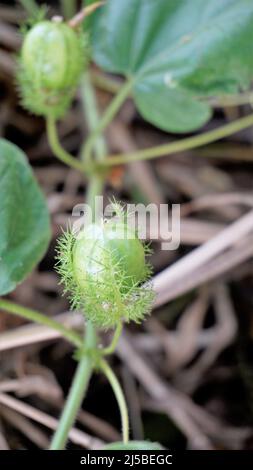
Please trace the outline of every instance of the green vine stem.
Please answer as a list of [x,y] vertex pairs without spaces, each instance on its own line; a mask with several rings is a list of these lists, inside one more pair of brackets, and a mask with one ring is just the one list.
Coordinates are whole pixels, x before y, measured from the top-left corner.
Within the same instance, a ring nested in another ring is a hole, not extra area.
[[[218,97],[213,97],[209,98],[205,97],[200,97],[201,100],[208,103],[214,107],[241,106],[239,105],[251,104],[253,100],[253,92],[245,92],[232,95],[222,95]],[[95,86],[100,89],[114,95],[119,91],[122,84],[118,79],[107,74],[100,70],[92,70],[91,75],[92,81]]]
[[123,164],[135,161],[147,160],[176,153],[187,150],[193,149],[216,141],[223,138],[231,135],[253,125],[253,114],[239,119],[233,122],[220,127],[217,129],[203,133],[199,135],[187,138],[174,142],[130,153],[123,155],[110,155],[103,163],[104,166],[112,166],[118,164]]
[[87,197],[86,199],[92,211],[92,214],[93,222],[96,222],[97,216],[95,212],[95,199],[97,195],[101,195],[103,191],[104,181],[102,176],[100,175],[93,175],[87,189]]
[[253,95],[252,91],[248,92],[240,93],[233,95],[227,95],[215,97],[207,99],[206,100],[211,106],[215,107],[219,107],[238,106],[248,104],[252,104],[253,100]]
[[[239,105],[251,104],[253,100],[253,92],[244,92],[240,93],[231,95],[222,95],[218,97],[200,97],[201,100],[208,103],[214,107],[241,106]],[[118,79],[109,75],[101,70],[92,70],[91,75],[92,81],[95,86],[102,90],[112,94],[117,94],[122,84]]]
[[64,449],[67,441],[69,432],[75,422],[77,414],[81,406],[94,366],[92,353],[96,347],[96,336],[93,324],[89,323],[86,326],[84,341],[83,355],[80,360],[77,368],[75,374],[60,420],[59,425],[55,433],[51,443],[50,450],[59,450]]
[[[110,354],[115,348],[122,330],[122,325],[118,325],[115,331],[111,344],[100,353],[97,347],[97,339],[94,326],[90,323],[87,324],[83,347],[81,350],[82,355],[73,380],[59,424],[52,441],[50,448],[52,450],[59,450],[65,447],[70,429],[73,425],[85,394],[94,366],[96,365],[95,360],[99,356]],[[129,92],[130,84],[123,86],[121,90],[106,112],[100,123],[97,122],[98,116],[94,92],[88,75],[87,74],[82,83],[85,88],[82,93],[88,124],[91,129],[95,128],[89,141],[90,151],[94,148],[98,160],[102,161],[105,157],[105,151],[106,147],[102,141],[95,145],[96,141],[106,126],[114,116],[121,105],[124,101]],[[99,357],[99,367],[107,377],[113,390],[119,406],[121,416],[123,437],[123,442],[128,442],[129,436],[129,423],[127,407],[121,387],[116,376],[105,360]],[[95,197],[102,193],[104,182],[104,176],[99,174],[92,174],[88,188],[86,201],[91,207],[95,220],[97,215],[95,213]],[[62,149],[58,140],[55,127],[55,122],[49,118],[48,123],[48,129],[51,145],[57,152],[61,159],[63,155],[65,162],[71,157],[72,164],[72,157],[68,155],[66,160],[65,151]]]
[[37,14],[39,10],[38,4],[37,6],[36,1],[32,0],[19,0],[20,3],[27,12],[31,17],[36,17]]
[[61,4],[61,10],[64,18],[68,20],[68,19],[72,18],[75,14],[77,9],[76,6],[76,0],[60,0]]
[[101,359],[99,365],[100,370],[104,373],[108,380],[112,388],[118,404],[120,412],[121,417],[123,442],[126,443],[129,441],[129,421],[127,405],[125,399],[122,389],[118,380],[116,376],[111,368],[105,360]]
[[99,8],[103,5],[104,5],[105,1],[94,1],[89,4],[83,8],[68,22],[69,26],[75,29],[81,26],[86,17],[90,15]]
[[92,71],[91,72],[91,79],[94,86],[102,90],[112,94],[116,94],[119,92],[122,85],[122,82],[114,78],[112,78],[108,75],[101,71],[98,71],[94,70]]
[[[64,409],[50,447],[50,450],[60,450],[64,448],[66,444],[69,432],[74,423],[77,414],[84,398],[85,394],[94,366],[92,351],[93,353],[97,351],[97,340],[95,328],[91,323],[88,323],[86,329],[82,350],[82,356],[78,365],[66,402]],[[98,175],[92,175],[88,187],[86,201],[90,206],[94,215],[95,207],[95,196],[101,194],[103,187],[103,179]],[[86,106],[86,113],[89,113],[90,109]],[[86,92],[84,95],[87,96]],[[96,214],[94,216],[96,219]]]
[[55,120],[52,116],[48,116],[46,122],[48,140],[51,148],[55,156],[64,163],[69,166],[79,171],[84,172],[85,169],[83,163],[76,159],[63,148],[58,138],[57,129]]
[[68,341],[74,345],[79,348],[82,346],[82,338],[76,333],[72,330],[65,327],[60,323],[34,310],[29,309],[21,306],[10,301],[4,299],[0,299],[0,309],[23,318],[48,327],[53,329],[57,331]]
[[109,346],[103,348],[101,352],[104,356],[112,354],[115,350],[120,337],[122,332],[123,327],[121,323],[118,323],[118,324],[114,332],[112,340]]
[[95,141],[106,128],[115,116],[126,99],[129,95],[130,91],[132,88],[132,81],[128,79],[121,87],[119,91],[110,104],[106,110],[103,116],[99,122],[96,127],[87,140],[82,152],[82,157],[84,161],[89,162],[91,158],[91,155]]
[[[94,366],[93,357],[94,352],[97,351],[97,341],[95,328],[91,322],[87,323],[83,344],[81,349],[82,355],[76,371],[64,408],[58,427],[54,435],[50,448],[50,450],[61,450],[65,447],[68,437],[69,432],[75,421],[76,417],[85,395]],[[93,175],[89,184],[87,201],[93,212],[95,207],[95,196],[101,192],[102,188],[102,180]]]
[[[89,112],[85,115],[87,120],[88,128],[92,129],[96,128],[97,124],[99,121],[99,115],[97,107],[96,99],[91,81],[89,72],[86,72],[83,77],[81,81],[81,98],[85,109],[89,109]],[[96,154],[97,158],[99,161],[103,160],[107,152],[106,142],[102,134],[97,137],[94,143],[94,147]],[[81,157],[84,161],[85,146],[81,150]]]

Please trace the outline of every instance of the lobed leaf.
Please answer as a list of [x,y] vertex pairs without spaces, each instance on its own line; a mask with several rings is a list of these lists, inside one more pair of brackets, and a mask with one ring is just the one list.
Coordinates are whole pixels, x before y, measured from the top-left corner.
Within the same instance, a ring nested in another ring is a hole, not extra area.
[[124,2],[116,0],[107,0],[106,4],[93,15],[92,32],[93,56],[96,63],[107,71],[122,74],[133,81],[133,96],[138,109],[145,119],[162,129],[177,132],[193,131],[208,121],[212,113],[211,108],[205,98],[218,95],[233,94],[248,88],[253,77],[253,43],[252,39],[253,21],[253,0],[193,0],[128,0]]

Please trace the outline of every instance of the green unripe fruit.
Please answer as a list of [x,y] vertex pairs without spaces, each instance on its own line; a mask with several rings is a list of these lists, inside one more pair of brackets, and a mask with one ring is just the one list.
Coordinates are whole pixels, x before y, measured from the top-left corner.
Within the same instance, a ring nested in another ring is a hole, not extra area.
[[87,47],[83,36],[75,31],[67,24],[63,22],[49,21],[45,20],[38,23],[29,30],[25,37],[21,51],[19,81],[23,103],[30,110],[36,114],[46,115],[50,114],[57,118],[64,113],[72,98],[85,65],[87,52]]
[[[109,222],[102,227],[97,225],[91,225],[85,230],[81,239],[76,241],[73,251],[73,265],[77,282],[82,287],[87,281],[87,277],[90,275],[99,279],[104,276],[106,266],[111,265],[115,270],[115,279],[124,272],[125,276],[125,282],[121,289],[127,290],[142,281],[146,274],[145,253],[143,245],[132,230],[122,223],[117,224]],[[119,270],[120,274],[116,274]],[[125,232],[128,228],[128,233]]]
[[80,68],[79,64],[81,51],[79,38],[75,31],[66,24],[49,21],[44,21],[35,25],[27,34],[24,41],[21,54],[21,58],[24,66],[30,74],[34,76],[36,80],[40,81],[41,85],[52,89],[58,89],[75,85],[80,72]]
[[150,267],[145,260],[145,248],[133,231],[123,221],[115,222],[113,220],[107,223],[92,224],[85,228],[76,240],[72,232],[67,233],[59,240],[58,257],[58,265],[57,269],[65,286],[65,290],[69,292],[72,307],[83,311],[86,317],[98,326],[105,329],[116,326],[120,322],[134,321],[138,323],[143,320],[144,316],[150,312],[154,296],[151,287],[144,283],[150,276]]

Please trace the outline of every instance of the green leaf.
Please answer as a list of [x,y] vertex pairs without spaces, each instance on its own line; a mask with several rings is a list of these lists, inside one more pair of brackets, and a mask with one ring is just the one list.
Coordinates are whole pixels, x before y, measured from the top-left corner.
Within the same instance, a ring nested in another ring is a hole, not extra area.
[[130,441],[126,444],[122,442],[115,442],[108,444],[104,447],[104,450],[161,450],[164,448],[158,443],[154,443],[147,441]]
[[128,0],[124,2],[117,0],[107,0],[106,4],[94,14],[92,28],[93,57],[96,63],[107,71],[122,74],[129,78],[133,78],[133,96],[138,109],[145,119],[162,129],[177,132],[193,131],[203,125],[211,116],[211,108],[204,98],[220,95],[237,93],[248,88],[253,77],[253,0],[193,0]]
[[45,253],[50,239],[50,233],[49,216],[44,197],[34,177],[30,167],[24,154],[19,148],[4,139],[0,139],[0,250],[0,295],[5,294],[15,289],[16,285],[22,281],[29,274]]

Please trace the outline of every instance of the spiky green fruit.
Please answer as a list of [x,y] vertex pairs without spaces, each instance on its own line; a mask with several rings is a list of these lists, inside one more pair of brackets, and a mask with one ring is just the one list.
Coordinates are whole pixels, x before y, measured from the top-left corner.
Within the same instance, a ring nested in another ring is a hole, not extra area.
[[69,293],[72,306],[83,311],[86,317],[98,326],[105,329],[116,326],[120,322],[134,321],[138,323],[150,312],[154,296],[151,287],[144,283],[150,276],[150,267],[145,258],[145,247],[136,236],[134,231],[122,222],[115,222],[113,220],[105,224],[92,224],[83,230],[82,237],[76,239],[72,232],[66,232],[59,242],[58,253],[58,265],[57,269],[61,276],[66,289]]
[[87,41],[82,33],[77,32],[64,22],[44,20],[36,24],[26,33],[21,51],[18,79],[23,103],[26,108],[36,114],[45,116],[49,114],[57,118],[64,114],[72,99],[81,75],[87,61]]
[[144,247],[131,228],[128,228],[128,233],[126,233],[127,226],[122,223],[108,223],[103,226],[93,224],[85,230],[81,239],[76,241],[73,252],[73,263],[76,279],[80,286],[85,284],[88,276],[91,274],[99,280],[104,274],[104,265],[111,263],[115,268],[120,269],[120,273],[124,272],[125,282],[124,290],[127,290],[137,283],[141,282],[146,274],[145,252]]

